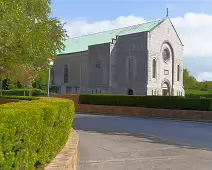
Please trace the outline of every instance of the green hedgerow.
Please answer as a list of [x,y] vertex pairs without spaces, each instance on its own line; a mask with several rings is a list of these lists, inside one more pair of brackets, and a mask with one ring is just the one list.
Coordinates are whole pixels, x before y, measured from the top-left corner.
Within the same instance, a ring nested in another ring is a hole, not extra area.
[[[24,96],[24,89],[13,89],[9,90],[2,90],[2,95],[7,96]],[[47,95],[47,92],[44,91],[39,89],[30,89],[31,93],[32,96],[36,96]],[[29,96],[29,89],[26,89],[25,91],[25,95],[28,96]]]
[[50,162],[64,146],[70,134],[71,129],[74,118],[75,111],[74,104],[71,100],[61,99],[53,98],[55,99],[42,98],[37,100],[33,100],[30,102],[20,102],[5,104],[0,106],[0,169],[6,170],[15,169],[20,170],[24,169],[28,169],[32,170],[40,167],[41,168],[46,166],[46,164]]
[[189,110],[212,110],[212,99],[199,99],[187,98],[175,96],[131,96],[111,95],[97,95],[81,94],[79,99],[81,104],[105,105],[116,106],[123,106],[138,107],[155,108],[168,109]]

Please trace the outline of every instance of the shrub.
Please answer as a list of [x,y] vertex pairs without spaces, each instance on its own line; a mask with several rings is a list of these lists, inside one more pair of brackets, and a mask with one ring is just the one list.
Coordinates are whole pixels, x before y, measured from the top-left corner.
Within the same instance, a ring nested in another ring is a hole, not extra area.
[[[13,89],[11,90],[2,90],[2,94],[8,96],[24,96],[24,90],[22,89]],[[48,94],[44,91],[39,89],[31,89],[31,92],[32,96],[37,96],[46,95]],[[25,90],[25,95],[28,96],[29,96],[29,90],[27,90],[29,89]]]
[[171,109],[192,110],[211,110],[211,99],[191,99],[182,97],[174,96],[127,96],[107,95],[80,95],[80,103],[83,104],[105,105],[120,106],[144,107],[151,108]]
[[11,99],[22,100],[26,100],[31,101],[32,100],[36,100],[41,99],[37,97],[25,96],[0,96],[0,99]]
[[212,92],[211,91],[207,91],[193,90],[186,90],[185,96],[189,98],[212,98]]
[[30,102],[20,102],[5,104],[0,106],[0,169],[35,169],[39,167],[43,168],[46,164],[50,162],[64,146],[70,134],[74,117],[75,109],[74,104],[71,100],[61,99],[54,98],[54,99],[45,98],[41,98],[38,100],[33,100]]

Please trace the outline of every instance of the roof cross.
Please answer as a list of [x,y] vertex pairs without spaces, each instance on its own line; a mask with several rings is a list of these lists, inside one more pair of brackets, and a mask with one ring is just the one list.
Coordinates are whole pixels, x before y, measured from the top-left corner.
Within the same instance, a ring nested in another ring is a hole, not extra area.
[[167,7],[166,12],[167,12],[166,17],[170,16],[169,15],[169,9]]

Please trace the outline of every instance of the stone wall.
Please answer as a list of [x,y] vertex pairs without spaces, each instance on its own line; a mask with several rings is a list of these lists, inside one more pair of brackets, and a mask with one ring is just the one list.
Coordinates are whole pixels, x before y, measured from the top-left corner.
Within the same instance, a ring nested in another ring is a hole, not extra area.
[[[151,31],[148,35],[148,50],[149,54],[148,69],[149,70],[148,75],[148,95],[152,95],[152,90],[155,91],[155,90],[159,91],[159,95],[162,95],[161,87],[161,83],[165,80],[169,81],[171,86],[173,86],[174,94],[176,96],[180,93],[182,93],[184,97],[183,80],[184,56],[183,53],[183,45],[177,33],[170,20],[168,18],[164,21],[158,26]],[[173,58],[170,59],[170,61],[166,62],[163,61],[162,53],[164,48],[166,48],[168,43],[173,50],[174,51],[170,51]],[[152,78],[152,60],[156,58],[157,64],[157,74],[156,79]],[[177,81],[177,65],[180,65],[180,81]],[[169,75],[164,75],[164,70],[169,70]]]
[[135,95],[146,95],[147,87],[147,57],[148,53],[147,48],[147,33],[145,32],[141,32],[143,33],[138,33],[134,34],[119,36],[115,44],[111,47],[111,66],[112,64],[111,73],[111,79],[112,77],[111,83],[112,87],[111,88],[111,93],[114,94],[127,94],[128,89],[132,89]]
[[[82,90],[89,85],[88,78],[88,52],[79,52],[81,53],[76,53],[70,54],[60,55],[56,58],[54,62],[53,73],[54,81],[53,85],[56,86],[61,87],[61,94],[71,93],[78,94],[80,91],[80,87],[81,85]],[[67,65],[68,69],[68,83],[64,83],[64,66]]]

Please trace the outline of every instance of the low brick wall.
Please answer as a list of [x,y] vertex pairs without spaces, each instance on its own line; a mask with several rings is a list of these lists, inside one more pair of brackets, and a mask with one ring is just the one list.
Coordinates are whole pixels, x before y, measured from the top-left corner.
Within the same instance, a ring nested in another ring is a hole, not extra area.
[[132,116],[143,116],[171,118],[189,119],[198,120],[212,120],[212,111],[207,111],[187,110],[176,110],[166,109],[146,108],[134,107],[114,106],[97,105],[79,104],[79,95],[62,95],[61,98],[64,98],[72,100],[75,102],[76,111],[78,112],[91,113],[96,114],[94,113],[116,114],[120,114]]
[[88,113],[94,113],[113,114],[120,114],[132,116],[146,116],[170,118],[190,119],[197,120],[212,120],[212,111],[206,111],[186,110],[180,110],[160,109],[147,108],[133,107],[114,106],[96,105],[92,105],[80,104],[76,104],[76,108],[77,112]]
[[77,104],[79,103],[79,95],[75,94],[77,95],[62,95],[59,97],[72,100],[76,103],[74,104]]
[[0,98],[0,105],[13,102],[18,102],[19,100],[14,99],[10,99]]
[[[76,104],[80,103],[79,102],[79,95],[77,94],[68,94],[60,95],[56,94],[52,94],[49,96],[54,97],[61,98],[73,100],[75,103]],[[48,97],[46,96],[41,96],[44,97]]]
[[78,146],[79,138],[77,133],[73,128],[70,135],[70,136],[65,146],[58,154],[52,162],[45,167],[45,170],[75,170],[77,169],[78,161]]

